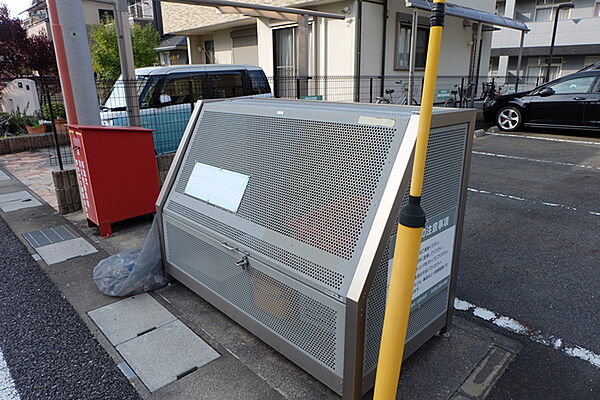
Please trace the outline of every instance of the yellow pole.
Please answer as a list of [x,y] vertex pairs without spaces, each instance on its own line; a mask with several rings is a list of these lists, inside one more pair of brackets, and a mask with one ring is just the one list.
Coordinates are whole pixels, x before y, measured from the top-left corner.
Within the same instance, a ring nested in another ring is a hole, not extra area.
[[374,400],[390,400],[396,398],[397,390],[405,343],[417,265],[423,229],[425,225],[426,215],[420,204],[421,200],[433,104],[435,92],[445,13],[445,0],[434,0],[430,23],[430,33],[418,133],[412,172],[410,195],[408,204],[401,210],[385,314],[375,385]]

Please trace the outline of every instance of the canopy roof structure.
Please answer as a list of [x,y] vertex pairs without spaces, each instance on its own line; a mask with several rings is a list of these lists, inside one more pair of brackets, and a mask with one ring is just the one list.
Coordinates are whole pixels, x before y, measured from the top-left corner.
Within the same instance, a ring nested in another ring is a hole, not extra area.
[[[460,6],[450,3],[446,3],[446,11],[447,15],[466,19],[478,22],[492,26],[501,27],[529,32],[530,30],[524,22],[507,17],[492,14],[466,7]],[[427,0],[406,0],[406,6],[423,10],[431,11],[433,1]]]
[[217,8],[222,14],[240,14],[253,17],[263,17],[281,20],[299,22],[302,16],[307,16],[332,19],[345,19],[344,15],[321,12],[310,10],[285,7],[281,7],[259,4],[247,3],[225,0],[162,0],[167,2],[205,6],[211,6]]

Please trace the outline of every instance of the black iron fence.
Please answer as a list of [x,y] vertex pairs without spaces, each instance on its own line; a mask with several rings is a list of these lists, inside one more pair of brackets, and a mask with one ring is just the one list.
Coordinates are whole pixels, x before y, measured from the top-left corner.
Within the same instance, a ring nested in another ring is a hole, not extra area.
[[[415,77],[411,79],[407,75],[384,76],[363,76],[359,77],[343,76],[313,77],[274,77],[269,79],[275,97],[334,101],[375,103],[381,101],[401,104],[407,97],[412,85],[412,97],[413,103],[419,103],[423,86],[423,77]],[[515,76],[490,78],[486,76],[468,78],[463,76],[439,76],[437,81],[435,101],[438,105],[442,105],[457,92],[457,96],[461,95],[467,100],[473,100],[474,104],[468,101],[459,102],[459,105],[470,107],[477,106],[478,102],[482,101],[492,88],[495,95],[511,93],[532,89],[540,84],[540,77],[522,77],[517,80]]]
[[[197,100],[249,96],[271,96],[285,98],[351,102],[405,104],[409,102],[408,92],[412,90],[411,104],[420,104],[423,80],[420,76],[410,80],[408,75],[381,76],[359,76],[266,77],[261,73],[255,76],[223,73],[219,74],[178,77],[152,76],[139,77],[136,81],[98,82],[97,89],[101,124],[109,126],[140,126],[154,130],[154,139],[156,154],[170,153],[176,150]],[[438,76],[435,100],[437,106],[480,107],[485,99],[497,95],[532,89],[541,83],[540,77],[522,77],[517,80],[515,76],[488,78],[490,77]],[[39,104],[20,112],[30,118],[29,123],[54,134],[67,131],[64,126],[66,118],[59,80],[51,77],[29,77],[35,84]],[[59,146],[57,141],[57,145],[48,151],[51,165],[61,166],[74,162],[69,146]],[[8,114],[0,114],[0,136],[7,133],[5,119]],[[0,87],[3,101],[6,81]]]
[[48,150],[51,165],[63,168],[64,164],[72,163],[72,154],[69,147],[59,145],[58,134],[65,132],[66,116],[59,81],[56,77],[32,76],[26,76],[7,79],[0,79],[0,137],[6,137],[29,134],[53,133],[55,146]]

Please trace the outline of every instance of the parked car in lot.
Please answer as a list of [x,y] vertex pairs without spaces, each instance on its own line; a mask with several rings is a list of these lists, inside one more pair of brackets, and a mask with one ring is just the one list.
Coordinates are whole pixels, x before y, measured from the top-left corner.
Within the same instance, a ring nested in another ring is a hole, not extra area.
[[537,127],[550,127],[580,129],[600,129],[600,64],[594,64],[576,73],[568,75],[528,91],[501,96],[484,104],[484,117],[487,123],[495,123],[502,131],[515,131],[524,126]]
[[196,100],[250,96],[271,96],[271,90],[267,78],[260,67],[245,65],[187,65],[148,67],[136,69],[136,83],[125,82],[121,79],[116,81],[106,99],[101,106],[101,120],[104,125],[117,126],[129,126],[126,107],[125,85],[136,84],[139,98],[141,122],[142,126],[154,130],[154,139],[156,154],[162,154],[175,151],[182,137]]

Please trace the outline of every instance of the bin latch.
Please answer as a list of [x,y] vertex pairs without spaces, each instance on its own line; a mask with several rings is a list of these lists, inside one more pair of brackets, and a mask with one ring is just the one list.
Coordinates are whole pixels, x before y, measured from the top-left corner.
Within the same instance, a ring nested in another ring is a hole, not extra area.
[[243,256],[240,260],[235,263],[235,264],[243,269],[243,270],[247,270],[249,266],[248,256]]

